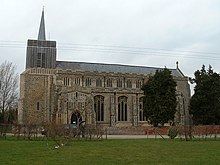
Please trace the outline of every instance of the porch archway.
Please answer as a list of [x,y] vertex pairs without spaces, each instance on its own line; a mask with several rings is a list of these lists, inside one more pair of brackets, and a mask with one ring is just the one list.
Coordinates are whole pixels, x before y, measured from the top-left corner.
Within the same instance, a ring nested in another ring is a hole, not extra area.
[[82,117],[79,112],[74,112],[71,117],[71,124],[79,125],[77,124],[80,124],[78,123],[82,121]]

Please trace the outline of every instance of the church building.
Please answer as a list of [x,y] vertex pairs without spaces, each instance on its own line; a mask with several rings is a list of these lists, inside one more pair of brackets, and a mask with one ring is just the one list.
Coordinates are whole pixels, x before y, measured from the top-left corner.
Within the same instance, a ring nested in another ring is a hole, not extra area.
[[[120,128],[127,127],[139,127],[148,126],[149,124],[143,113],[143,92],[141,88],[144,83],[148,81],[150,75],[163,68],[111,64],[65,61],[56,61],[57,52],[56,41],[51,41],[46,39],[44,17],[44,12],[43,10],[40,25],[38,39],[36,40],[29,39],[27,42],[26,61],[26,69],[20,76],[20,92],[18,116],[18,120],[20,124],[34,123],[35,124],[44,124],[52,122],[59,124],[77,124],[81,121],[85,121],[86,124],[91,124],[100,125],[104,127],[116,127]],[[170,70],[177,84],[177,98],[178,102],[175,122],[182,124],[186,123],[189,115],[188,108],[190,96],[190,90],[187,77],[180,70],[177,63],[176,68]]]

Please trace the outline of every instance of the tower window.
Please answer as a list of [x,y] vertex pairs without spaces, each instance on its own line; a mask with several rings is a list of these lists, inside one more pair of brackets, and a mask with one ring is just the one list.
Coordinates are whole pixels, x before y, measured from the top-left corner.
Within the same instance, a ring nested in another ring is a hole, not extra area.
[[45,68],[46,66],[46,57],[45,53],[38,53],[37,56],[37,67],[40,67]]
[[42,68],[46,68],[46,57],[45,53],[42,53]]
[[37,102],[36,106],[36,110],[38,110],[39,112],[40,108],[40,102]]
[[41,53],[38,53],[37,56],[37,67],[41,67]]

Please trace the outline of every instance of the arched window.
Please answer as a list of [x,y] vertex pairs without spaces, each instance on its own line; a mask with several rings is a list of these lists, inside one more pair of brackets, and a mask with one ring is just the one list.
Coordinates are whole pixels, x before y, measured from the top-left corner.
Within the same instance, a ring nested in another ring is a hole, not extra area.
[[121,97],[119,97],[118,100],[118,121],[127,121],[127,97],[123,96]]
[[139,100],[139,121],[146,121],[146,116],[144,114],[144,107],[143,98],[142,96]]
[[96,115],[96,120],[99,121],[104,121],[104,97],[99,95],[97,96],[95,96],[94,99],[94,108]]

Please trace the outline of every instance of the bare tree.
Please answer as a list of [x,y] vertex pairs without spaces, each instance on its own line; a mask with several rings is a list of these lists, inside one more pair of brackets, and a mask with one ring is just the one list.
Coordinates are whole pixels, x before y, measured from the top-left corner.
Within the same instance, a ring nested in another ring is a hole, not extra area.
[[2,120],[3,122],[7,122],[6,115],[5,115],[6,113],[4,112],[10,111],[8,110],[13,109],[14,106],[17,105],[18,91],[18,75],[16,72],[16,67],[13,63],[5,61],[0,66],[0,112],[2,116]]

